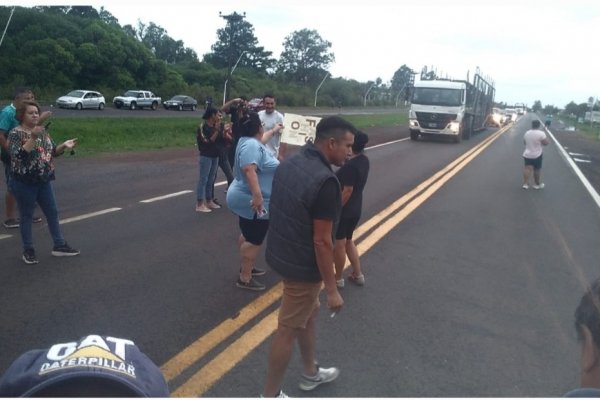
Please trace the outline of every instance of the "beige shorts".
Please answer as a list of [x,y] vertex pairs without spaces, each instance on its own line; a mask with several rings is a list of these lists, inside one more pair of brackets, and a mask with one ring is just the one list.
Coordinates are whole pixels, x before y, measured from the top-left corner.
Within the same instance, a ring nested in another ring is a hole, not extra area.
[[280,324],[293,329],[300,328],[305,328],[308,321],[314,311],[320,307],[319,296],[322,286],[322,282],[315,283],[311,282],[293,281],[285,279],[283,281],[284,286],[281,306],[279,311],[278,322]]

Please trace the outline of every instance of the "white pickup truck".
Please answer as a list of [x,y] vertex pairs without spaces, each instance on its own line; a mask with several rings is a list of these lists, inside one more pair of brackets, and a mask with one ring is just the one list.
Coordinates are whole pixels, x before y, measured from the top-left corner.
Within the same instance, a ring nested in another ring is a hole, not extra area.
[[156,96],[152,92],[148,91],[140,90],[129,90],[122,96],[117,96],[113,98],[113,104],[117,109],[124,108],[129,108],[130,110],[141,109],[145,107],[148,107],[155,111],[161,103],[161,98]]

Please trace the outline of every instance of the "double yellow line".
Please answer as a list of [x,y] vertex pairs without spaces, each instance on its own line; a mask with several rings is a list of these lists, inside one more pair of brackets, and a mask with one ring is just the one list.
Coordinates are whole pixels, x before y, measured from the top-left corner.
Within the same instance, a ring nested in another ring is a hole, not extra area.
[[[358,227],[354,234],[355,241],[370,233],[356,245],[360,256],[365,253],[438,190],[509,128],[505,126],[462,155],[438,172]],[[171,394],[175,397],[199,397],[234,367],[274,332],[277,326],[277,311],[273,311],[262,319],[219,354],[194,373]],[[281,298],[283,286],[280,282],[241,310],[235,318],[226,320],[191,344],[163,365],[161,369],[166,379],[171,382],[195,364],[208,353]]]

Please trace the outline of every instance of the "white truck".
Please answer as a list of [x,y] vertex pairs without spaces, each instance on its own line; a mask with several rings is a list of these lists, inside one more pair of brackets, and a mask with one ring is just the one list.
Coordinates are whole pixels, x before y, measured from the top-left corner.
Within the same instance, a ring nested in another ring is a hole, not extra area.
[[130,110],[141,109],[145,107],[148,107],[155,111],[161,103],[161,97],[155,96],[153,92],[142,90],[129,90],[122,96],[117,96],[113,98],[113,104],[117,109],[124,108],[129,108]]
[[411,140],[418,140],[419,136],[437,135],[450,136],[457,143],[463,139],[469,139],[474,132],[485,128],[486,120],[492,111],[495,91],[494,85],[489,83],[476,73],[472,84],[467,76],[467,80],[437,79],[416,81],[412,89],[411,104],[409,115],[409,126]]

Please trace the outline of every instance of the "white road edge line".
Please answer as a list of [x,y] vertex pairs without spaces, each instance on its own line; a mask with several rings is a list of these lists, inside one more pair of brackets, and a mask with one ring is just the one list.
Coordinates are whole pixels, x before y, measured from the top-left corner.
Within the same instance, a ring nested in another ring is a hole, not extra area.
[[13,236],[11,235],[1,234],[0,236],[0,240],[5,239],[7,239]]
[[408,137],[406,138],[404,138],[388,142],[383,143],[376,145],[371,146],[366,148],[365,150],[368,150],[384,146],[392,144],[403,141],[405,141],[411,139]]
[[114,207],[116,208],[112,208],[99,211],[87,214],[85,214],[75,217],[65,219],[60,221],[60,224],[65,224],[97,216],[113,212],[122,210],[122,208],[120,208]]
[[588,191],[592,198],[600,209],[600,196],[588,180],[581,171],[577,165],[558,141],[549,129],[546,129],[550,136],[553,140],[559,150],[559,152],[574,171],[585,187]]
[[141,203],[150,203],[178,196],[190,193],[192,193],[192,190],[185,190],[183,191],[177,192],[161,196],[148,199],[139,201]]

